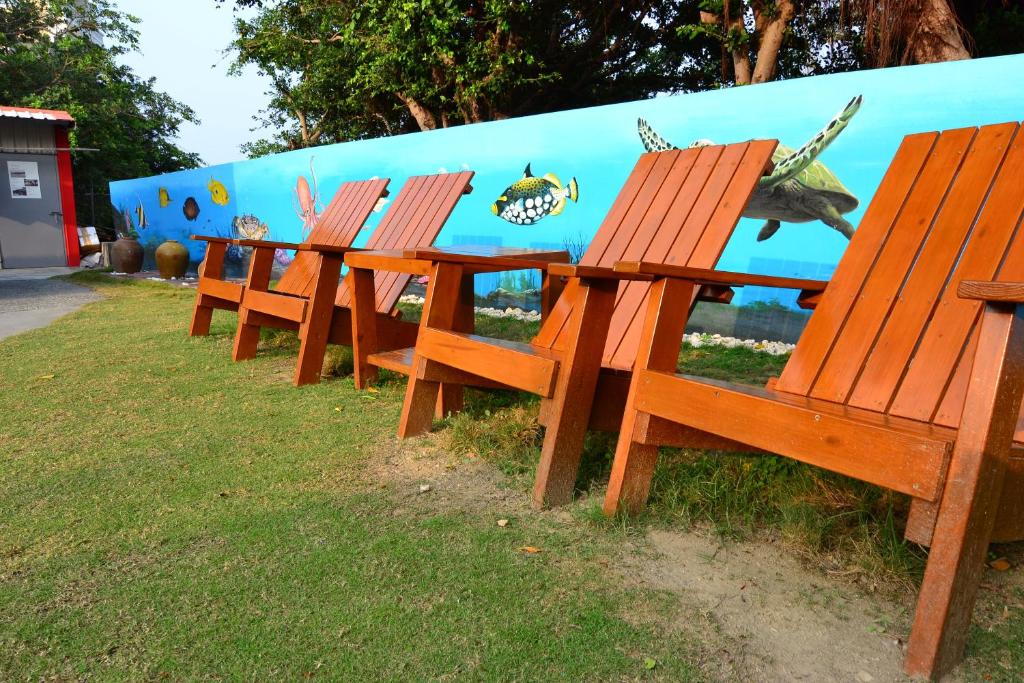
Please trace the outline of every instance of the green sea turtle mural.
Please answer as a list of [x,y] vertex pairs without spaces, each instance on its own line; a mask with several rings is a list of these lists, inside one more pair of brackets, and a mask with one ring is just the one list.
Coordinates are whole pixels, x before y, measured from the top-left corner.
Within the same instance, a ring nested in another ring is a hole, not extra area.
[[[846,127],[861,105],[862,97],[858,95],[820,131],[796,151],[780,143],[772,156],[775,166],[771,174],[761,179],[743,215],[747,217],[767,220],[756,237],[758,241],[767,240],[779,230],[781,222],[802,223],[819,220],[838,231],[848,239],[852,237],[855,228],[842,216],[857,208],[859,201],[820,160],[816,159]],[[646,151],[663,151],[677,148],[656,133],[644,119],[638,120],[638,131]],[[709,140],[701,139],[691,143],[690,148],[715,144]]]

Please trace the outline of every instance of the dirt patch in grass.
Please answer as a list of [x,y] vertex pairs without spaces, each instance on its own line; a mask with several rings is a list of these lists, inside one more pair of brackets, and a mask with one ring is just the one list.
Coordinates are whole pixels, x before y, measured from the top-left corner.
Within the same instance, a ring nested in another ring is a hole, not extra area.
[[725,543],[708,533],[656,530],[648,533],[646,549],[623,557],[622,573],[627,581],[673,594],[678,601],[699,612],[726,642],[717,655],[726,676],[758,681],[825,680],[901,681],[904,635],[909,629],[908,605],[861,593],[848,583],[828,579],[805,568],[796,558],[772,543],[753,541]]
[[425,512],[459,511],[475,513],[486,512],[499,518],[503,516],[524,514],[530,511],[528,499],[519,488],[511,487],[508,477],[478,456],[458,455],[437,445],[435,436],[409,442],[396,442],[383,445],[370,460],[367,471],[368,480],[391,493],[395,502],[393,514],[421,514]]

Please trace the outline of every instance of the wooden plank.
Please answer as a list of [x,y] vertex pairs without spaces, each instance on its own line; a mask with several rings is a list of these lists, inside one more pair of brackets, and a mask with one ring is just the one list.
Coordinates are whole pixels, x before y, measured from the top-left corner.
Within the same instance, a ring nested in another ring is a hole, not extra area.
[[[915,352],[890,408],[891,413],[916,419],[929,420],[937,418],[936,406],[944,404],[957,416],[951,424],[957,424],[964,393],[953,394],[945,401],[942,396],[949,393],[944,383],[935,378],[948,378],[953,374],[968,340],[979,319],[981,306],[978,302],[959,298],[952,287],[943,296],[932,316],[928,331]],[[951,277],[952,283],[968,279],[992,280],[997,279],[1010,281],[1024,278],[1024,244],[1019,227],[1024,216],[1024,193],[1019,192],[1020,178],[1024,176],[1024,135],[1019,129],[976,225]]]
[[[462,277],[462,267],[456,264],[437,263],[432,265],[432,270],[420,322],[417,345],[428,328],[450,329],[454,321]],[[412,370],[407,385],[398,431],[399,438],[406,438],[428,432],[431,426],[441,384],[418,378],[423,365],[432,362],[416,351],[413,359]]]
[[581,289],[577,305],[570,320],[569,345],[559,364],[554,390],[550,400],[552,404],[533,489],[533,506],[538,507],[564,504],[571,500],[596,387],[601,367],[601,356],[613,308],[617,286],[615,282],[602,281],[591,283]]
[[[647,153],[641,156],[592,240],[580,261],[580,265],[586,266],[613,265],[620,255],[622,246],[612,248],[612,242],[617,239],[627,241],[633,235],[618,237],[622,224],[635,225],[640,219],[667,175],[682,154],[680,149],[657,153]],[[534,340],[535,345],[547,348],[565,348],[566,340],[560,338],[579,296],[577,284],[570,281]],[[691,150],[684,156],[679,168],[684,169],[696,159],[699,151]],[[607,259],[604,254],[610,250],[613,256]]]
[[606,515],[613,515],[623,508],[630,512],[638,512],[646,502],[657,457],[657,447],[635,437],[636,430],[647,427],[640,424],[641,416],[637,403],[640,387],[638,373],[650,370],[670,372],[675,370],[682,338],[695,289],[695,284],[683,280],[667,279],[658,282],[651,288],[633,377],[626,400],[626,408],[615,453],[603,510]]
[[966,400],[965,419],[960,429],[943,495],[908,646],[905,668],[908,674],[938,679],[953,669],[962,657],[977,591],[984,568],[984,561],[995,520],[1017,417],[1024,392],[1024,318],[1014,306],[989,305],[984,316],[971,384]]
[[201,294],[210,296],[237,304],[242,300],[243,287],[241,283],[231,282],[207,277],[200,279],[196,290]]
[[330,254],[321,255],[316,277],[308,300],[294,299],[302,303],[302,309],[297,311],[299,317],[290,319],[302,321],[300,332],[301,345],[297,359],[293,385],[298,386],[319,383],[330,330],[335,297],[342,264],[342,257]]
[[[432,204],[432,211],[427,211],[417,225],[411,227],[409,232],[393,244],[394,247],[407,248],[411,246],[426,247],[433,243],[461,198],[472,190],[470,183],[474,174],[471,170],[458,173],[450,174],[445,185]],[[383,312],[392,309],[398,301],[410,278],[406,275],[391,272],[388,283],[386,278],[378,287],[379,310]]]
[[[981,127],[966,155],[959,172],[926,237],[901,290],[897,295],[849,396],[850,405],[884,412],[889,406],[897,387],[939,301],[942,297],[963,248],[1017,128],[1017,123]],[[916,353],[916,362],[932,365],[931,360]],[[860,305],[871,305],[866,301]]]
[[[305,242],[345,247],[350,246],[371,213],[380,197],[387,195],[388,178],[348,182],[341,185]],[[277,284],[276,291],[295,295],[308,297],[313,287],[319,262],[317,253],[299,251]]]
[[[213,297],[198,291],[195,300],[189,328],[189,336],[206,336],[209,332],[214,308],[233,308],[237,310],[238,300],[230,299],[222,301],[219,297]],[[208,244],[205,256],[198,269],[199,282],[200,286],[205,282],[220,282],[223,274],[223,264],[227,246],[225,242],[216,241]],[[239,300],[241,295],[239,290]]]
[[614,270],[625,273],[638,273],[659,276],[670,276],[703,285],[750,286],[769,287],[783,289],[805,290],[811,292],[823,292],[828,285],[828,281],[799,278],[783,277],[715,270],[700,267],[678,266],[646,261],[621,261],[615,265]]
[[[643,259],[661,261],[672,264],[713,267],[722,252],[768,163],[776,145],[774,141],[753,141],[744,145],[731,145],[723,149],[697,200],[680,224],[672,225],[676,216],[683,217],[682,204],[673,204],[671,220],[659,230],[644,253]],[[605,363],[613,368],[630,369],[637,352],[642,323],[639,311],[649,286],[635,283],[623,287],[613,324],[614,331],[617,318],[627,322],[613,353],[609,356],[612,338],[606,348]],[[672,243],[667,248],[664,241]],[[681,192],[687,192],[685,185]]]
[[239,308],[238,323],[232,353],[233,360],[237,361],[249,359],[255,357],[261,327],[256,322],[247,320],[249,312],[247,303],[256,292],[265,293],[269,283],[273,261],[273,253],[268,250],[254,250],[250,262],[245,289]]
[[800,395],[808,394],[858,298],[865,279],[871,271],[878,253],[887,241],[889,234],[933,149],[939,133],[922,133],[904,138],[831,279],[829,287],[801,335],[800,343],[787,363],[779,379],[778,389]]
[[348,266],[374,271],[385,271],[393,269],[404,273],[418,275],[430,275],[432,264],[428,261],[410,260],[397,255],[383,255],[378,252],[368,252],[351,252],[346,255],[345,261]]
[[762,389],[650,371],[642,371],[635,406],[639,410],[760,449],[789,457],[919,498],[934,500],[939,494],[952,440],[949,432],[911,421],[885,417],[873,412],[843,407],[830,402],[805,398]]
[[1024,282],[1001,282],[970,280],[965,280],[959,283],[958,296],[962,298],[973,299],[995,302],[1018,303],[1024,303]]
[[377,379],[376,367],[368,362],[369,356],[377,351],[376,309],[374,291],[374,272],[363,269],[355,268],[350,270],[345,279],[345,284],[351,295],[351,321],[352,325],[351,344],[353,352],[354,382],[357,389],[364,389]]
[[871,271],[882,275],[866,278],[857,303],[851,311],[810,393],[812,397],[845,403],[882,324],[887,318],[945,196],[958,173],[967,151],[976,133],[976,129],[957,129],[942,133],[915,187]]
[[401,374],[406,375],[411,374],[412,363],[414,355],[414,346],[404,348],[370,354],[367,359],[367,362],[377,367]]
[[416,347],[417,355],[505,385],[546,397],[552,396],[558,369],[558,361],[551,353],[528,344],[488,338],[426,327],[420,329]]
[[244,308],[272,316],[298,322],[303,322],[307,304],[307,299],[265,291],[247,290],[244,296]]

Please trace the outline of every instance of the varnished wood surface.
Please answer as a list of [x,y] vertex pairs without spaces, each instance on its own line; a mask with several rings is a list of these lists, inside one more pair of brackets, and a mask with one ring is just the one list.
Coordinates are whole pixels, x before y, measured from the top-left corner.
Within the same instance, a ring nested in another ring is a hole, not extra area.
[[1024,303],[1024,282],[999,282],[966,280],[961,282],[958,288],[958,294],[961,298],[974,299],[993,302]]

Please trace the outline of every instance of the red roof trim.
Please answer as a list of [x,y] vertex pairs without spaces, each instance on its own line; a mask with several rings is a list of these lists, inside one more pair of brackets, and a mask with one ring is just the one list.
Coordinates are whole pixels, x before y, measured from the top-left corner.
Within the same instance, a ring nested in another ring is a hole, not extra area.
[[9,106],[0,106],[0,117],[9,118],[17,118],[54,121],[69,124],[73,124],[74,120],[68,112],[60,110],[37,109],[33,108]]

